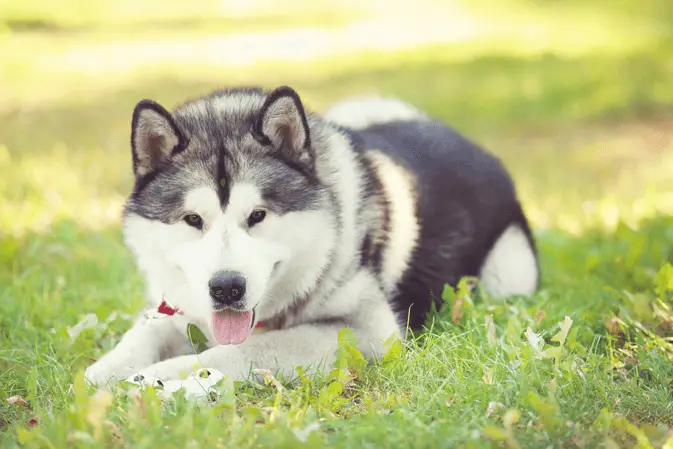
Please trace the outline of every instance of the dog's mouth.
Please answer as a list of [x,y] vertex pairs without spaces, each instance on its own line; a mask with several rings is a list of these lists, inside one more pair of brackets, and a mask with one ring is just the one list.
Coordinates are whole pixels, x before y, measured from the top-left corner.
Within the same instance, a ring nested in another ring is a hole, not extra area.
[[247,339],[254,324],[255,312],[254,307],[253,310],[244,312],[227,309],[213,312],[212,316],[213,334],[217,343],[221,345],[241,344]]

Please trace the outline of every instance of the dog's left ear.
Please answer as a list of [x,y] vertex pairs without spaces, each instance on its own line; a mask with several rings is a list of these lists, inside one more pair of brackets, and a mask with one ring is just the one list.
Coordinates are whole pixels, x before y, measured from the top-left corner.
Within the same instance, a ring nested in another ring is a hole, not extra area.
[[278,151],[283,158],[303,171],[312,172],[314,168],[314,156],[311,148],[310,133],[304,108],[296,91],[288,86],[283,86],[274,90],[267,96],[257,120],[254,131],[258,140],[265,145],[271,145]]
[[187,142],[183,134],[177,126],[170,113],[162,106],[152,100],[142,100],[136,106],[133,113],[131,142],[134,174],[139,177],[155,170],[160,164],[169,162],[173,156],[185,148]]

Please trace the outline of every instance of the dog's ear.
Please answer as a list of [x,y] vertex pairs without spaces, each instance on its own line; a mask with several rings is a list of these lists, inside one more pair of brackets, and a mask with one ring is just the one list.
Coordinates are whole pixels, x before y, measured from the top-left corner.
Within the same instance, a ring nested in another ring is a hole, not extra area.
[[132,149],[134,174],[138,177],[142,176],[154,170],[159,164],[167,162],[176,154],[186,148],[186,139],[175,123],[170,113],[162,106],[152,100],[142,100],[136,106],[133,113],[131,143]]
[[285,160],[303,171],[311,173],[314,167],[314,157],[311,147],[310,134],[306,114],[299,96],[295,90],[287,86],[281,86],[271,92],[266,99],[259,114],[254,131],[255,137],[263,144],[273,146]]

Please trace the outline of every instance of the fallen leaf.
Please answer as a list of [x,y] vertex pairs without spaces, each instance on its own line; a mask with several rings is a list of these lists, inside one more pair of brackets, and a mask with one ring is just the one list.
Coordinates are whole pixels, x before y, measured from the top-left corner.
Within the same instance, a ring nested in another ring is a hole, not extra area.
[[541,323],[545,316],[546,315],[544,311],[540,310],[536,315],[535,320],[536,325],[538,325]]
[[505,407],[505,405],[499,402],[490,401],[488,405],[486,412],[486,416],[489,417],[497,410],[506,408]]
[[92,328],[98,325],[99,321],[97,315],[93,313],[87,313],[78,323],[71,327],[69,326],[67,327],[67,331],[69,335],[72,342],[76,340],[80,333],[87,329]]
[[463,314],[462,310],[465,299],[462,297],[457,297],[453,305],[452,310],[452,321],[456,324],[460,323]]
[[612,317],[606,319],[603,324],[610,333],[616,336],[621,336],[622,334],[621,328],[619,324],[619,319],[616,317]]
[[537,335],[529,326],[525,332],[525,335],[531,347],[535,353],[537,357],[542,357],[542,348],[544,344],[543,338]]
[[312,433],[320,429],[319,423],[315,422],[309,424],[305,427],[301,429],[291,429],[297,439],[301,442],[306,442]]
[[26,425],[28,428],[32,428],[36,427],[39,422],[39,417],[35,416],[33,416],[26,421]]
[[27,401],[21,396],[15,395],[17,396],[12,396],[7,399],[8,404],[11,405],[16,406],[20,406],[26,408],[30,408],[30,405],[28,401]]
[[492,315],[487,315],[484,317],[487,330],[487,341],[491,346],[495,346],[497,341],[496,332],[494,321]]
[[278,391],[282,391],[283,387],[277,379],[273,376],[272,372],[266,369],[254,369],[254,372],[265,380],[266,383],[274,386]]
[[564,321],[559,323],[560,331],[555,335],[551,339],[551,341],[558,342],[563,345],[565,343],[568,334],[573,323],[573,320],[569,317],[565,315]]

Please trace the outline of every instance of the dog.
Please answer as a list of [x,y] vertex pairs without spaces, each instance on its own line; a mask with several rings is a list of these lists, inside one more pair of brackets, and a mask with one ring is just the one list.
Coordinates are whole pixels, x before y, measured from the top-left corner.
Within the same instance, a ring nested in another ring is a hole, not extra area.
[[[477,277],[481,289],[494,298],[533,294],[539,287],[540,270],[535,242],[512,180],[500,160],[443,123],[397,98],[369,96],[345,98],[321,114],[308,111],[296,90],[285,85],[274,89],[239,87],[216,91],[183,103],[170,111],[152,100],[141,100],[135,107],[130,128],[134,185],[123,210],[123,236],[145,278],[150,308],[140,315],[115,348],[84,370],[91,383],[113,382],[131,375],[166,380],[181,379],[200,366],[211,367],[237,380],[247,379],[254,368],[270,369],[281,375],[291,375],[298,365],[317,372],[334,361],[340,329],[348,327],[356,337],[359,351],[370,360],[381,355],[387,338],[405,338],[409,331],[421,330],[434,301],[438,305],[445,284],[454,285],[464,276]],[[187,335],[190,324],[198,327],[205,338],[203,351],[197,353]]]

